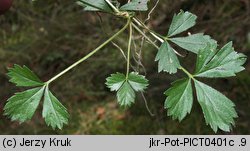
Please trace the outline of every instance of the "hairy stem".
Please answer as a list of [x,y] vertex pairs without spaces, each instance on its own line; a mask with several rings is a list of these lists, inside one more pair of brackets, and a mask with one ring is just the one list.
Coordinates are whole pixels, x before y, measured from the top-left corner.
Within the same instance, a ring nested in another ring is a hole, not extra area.
[[81,63],[86,60],[97,52],[110,42],[119,35],[127,28],[131,21],[132,20],[128,19],[126,25],[111,37],[99,46],[84,57],[67,68],[52,78],[48,81],[46,83],[47,85],[54,81],[58,78],[60,77],[69,71],[73,68],[80,64]]
[[129,23],[129,37],[128,46],[127,50],[128,48],[127,55],[127,66],[126,79],[128,79],[129,74],[130,60],[131,45],[132,41],[133,32],[132,23]]

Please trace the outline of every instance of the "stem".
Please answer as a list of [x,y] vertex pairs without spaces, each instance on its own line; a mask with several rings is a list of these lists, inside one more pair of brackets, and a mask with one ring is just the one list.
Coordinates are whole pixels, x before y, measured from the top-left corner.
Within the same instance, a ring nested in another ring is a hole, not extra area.
[[132,20],[128,19],[126,25],[111,37],[99,46],[94,50],[81,59],[70,66],[52,78],[48,81],[46,83],[47,85],[54,81],[55,80],[63,75],[67,72],[71,70],[73,68],[81,63],[93,55],[98,51],[101,49],[115,38],[120,34],[127,28],[131,21]]
[[130,21],[129,28],[129,39],[128,44],[127,59],[127,66],[126,79],[128,79],[129,73],[130,61],[130,57],[131,47],[132,39],[133,31],[132,24]]
[[148,28],[146,25],[136,18],[133,18],[133,20],[136,24],[149,31],[149,33],[162,43],[166,40],[163,38],[161,37],[163,36],[161,36]]
[[185,69],[185,68],[181,66],[181,67],[178,68],[188,75],[188,77],[194,80],[195,80],[192,74]]
[[[132,35],[132,26],[143,36],[156,48],[159,49],[159,46],[156,45],[144,32],[133,23],[134,22],[138,25],[144,29],[145,29],[154,37],[159,41],[162,43],[170,39],[168,37],[164,37],[148,28],[145,24],[138,19],[134,17],[132,17],[133,22],[131,23],[130,21],[129,26],[130,28],[129,41],[128,46],[127,63],[127,69],[126,80],[128,77],[129,72],[130,58],[131,45]],[[117,13],[120,13],[119,9],[114,6],[109,0],[105,0],[110,7]],[[181,67],[178,68],[188,75],[188,77],[194,80],[195,80],[193,75],[188,72],[185,68],[181,66]],[[182,56],[182,55],[175,51],[176,54],[180,56]],[[130,20],[130,18],[128,19]]]
[[108,0],[105,0],[106,3],[117,13],[121,12]]
[[149,42],[157,49],[159,49],[159,46],[156,45],[144,32],[133,23],[132,24],[132,25],[142,36],[148,40],[148,42]]

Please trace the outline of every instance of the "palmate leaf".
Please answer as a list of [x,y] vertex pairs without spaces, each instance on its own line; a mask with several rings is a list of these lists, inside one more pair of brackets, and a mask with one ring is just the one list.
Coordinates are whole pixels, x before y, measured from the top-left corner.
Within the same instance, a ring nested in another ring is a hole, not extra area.
[[110,74],[112,75],[106,79],[106,83],[105,83],[110,90],[113,91],[118,91],[117,93],[117,97],[118,103],[122,106],[126,106],[124,107],[131,106],[135,101],[135,90],[136,92],[140,91],[144,91],[147,88],[148,84],[148,80],[143,76],[135,72],[130,72],[127,80],[126,77],[124,74],[118,73],[114,74]]
[[17,86],[22,86],[27,87],[27,86],[31,87],[36,86],[42,86],[44,84],[30,69],[25,66],[22,67],[18,65],[14,65],[14,67],[7,70],[10,71],[6,74],[10,77],[10,82],[14,83]]
[[35,112],[43,96],[44,98],[43,112],[43,116],[48,126],[52,126],[53,130],[56,127],[60,129],[63,127],[63,124],[67,124],[69,115],[68,114],[65,107],[63,107],[59,101],[55,97],[48,89],[48,84],[44,83],[29,69],[25,66],[22,67],[18,65],[13,66],[15,67],[9,69],[8,75],[11,79],[9,80],[14,83],[18,86],[28,86],[32,87],[36,86],[36,88],[31,89],[21,92],[15,94],[15,95],[8,99],[6,104],[4,108],[4,114],[8,116],[13,120],[18,121],[21,123],[31,119]]
[[203,83],[196,80],[194,81],[197,94],[197,97],[198,101],[202,108],[205,118],[207,124],[209,124],[214,131],[217,132],[218,128],[219,128],[224,131],[230,131],[232,125],[234,125],[234,120],[237,116],[237,114],[234,108],[235,105],[234,105],[232,101],[216,90],[209,86]]
[[[229,131],[234,124],[234,120],[237,116],[234,106],[233,102],[225,96],[216,90],[209,86],[201,82],[194,79],[195,87],[196,92],[198,101],[201,107],[207,124],[209,124],[216,133],[218,129],[225,131]],[[186,79],[178,80],[172,84],[173,86],[166,91],[165,94],[167,98],[165,102],[165,107],[168,111],[168,115],[173,117],[173,119],[178,119],[180,122],[191,110],[193,102],[191,79]]]
[[159,49],[155,59],[155,61],[158,61],[158,72],[165,71],[170,73],[171,74],[176,73],[178,68],[180,67],[180,64],[176,54],[175,55],[174,49],[170,46],[168,42],[163,42],[160,48]]
[[120,10],[131,11],[147,11],[148,9],[148,5],[147,7],[148,0],[132,0],[132,1],[120,7]]
[[77,1],[78,5],[83,6],[85,6],[85,10],[88,11],[101,11],[111,13],[113,12],[111,8],[109,6],[105,1],[106,0],[79,0]]
[[168,109],[168,115],[173,117],[173,119],[177,119],[180,121],[189,113],[190,113],[193,103],[193,95],[192,90],[191,79],[182,79],[172,83],[173,86],[165,92],[165,95],[167,95],[167,99],[166,99],[164,107],[167,109]]
[[210,36],[206,35],[205,35],[202,33],[197,33],[199,34],[195,34],[185,37],[170,38],[170,42],[171,41],[179,46],[184,49],[197,54],[200,51],[198,50],[204,49],[207,45],[209,43],[215,43],[216,41],[212,40]]
[[[234,106],[233,102],[221,93],[209,86],[201,82],[196,80],[195,77],[228,77],[233,76],[244,69],[242,66],[246,60],[246,56],[242,54],[235,52],[232,46],[231,42],[227,44],[221,49],[217,51],[217,44],[214,42],[208,44],[205,48],[199,51],[196,66],[196,74],[193,76],[188,76],[195,81],[194,82],[198,101],[201,106],[207,125],[208,123],[215,132],[219,129],[225,131],[229,131],[234,124],[234,120],[237,116]],[[170,89],[166,91],[167,98],[165,102],[165,106],[168,110],[168,115],[172,116],[174,119],[178,119],[181,121],[191,109],[192,105],[192,89],[190,80],[180,80],[174,83]]]
[[195,76],[198,77],[216,78],[223,77],[228,77],[235,76],[235,74],[245,69],[242,65],[246,62],[246,56],[240,53],[235,52],[233,47],[232,46],[232,42],[230,42],[224,46],[221,50],[216,50],[217,45],[216,44],[208,45],[205,49],[200,51],[198,54],[197,58],[197,62]]
[[181,12],[176,15],[176,13],[174,16],[169,29],[168,33],[168,37],[170,37],[180,33],[187,30],[188,29],[194,26],[196,22],[197,16],[189,12],[185,12],[181,11]]
[[4,108],[4,114],[10,117],[11,117],[12,120],[18,121],[22,123],[23,122],[31,119],[35,112],[43,95],[43,94],[45,87],[37,87],[39,88],[34,88],[23,92],[17,93],[13,96],[7,100],[7,103]]
[[57,128],[62,129],[62,128],[64,124],[68,124],[68,121],[69,115],[66,108],[62,105],[58,99],[49,91],[48,87],[46,87],[44,97],[43,110],[42,114],[45,119],[46,124],[50,126],[54,129]]

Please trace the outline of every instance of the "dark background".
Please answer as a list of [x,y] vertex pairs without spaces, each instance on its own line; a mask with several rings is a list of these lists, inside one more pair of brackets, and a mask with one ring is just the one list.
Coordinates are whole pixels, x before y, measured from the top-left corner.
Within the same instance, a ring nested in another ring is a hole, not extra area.
[[[145,95],[150,109],[156,116],[151,117],[145,106],[144,100],[138,94],[136,102],[131,108],[127,109],[120,108],[117,104],[115,94],[110,92],[105,86],[105,78],[116,71],[125,72],[125,61],[118,49],[110,44],[87,61],[78,66],[52,84],[51,88],[55,94],[68,109],[71,116],[68,125],[61,130],[54,131],[45,124],[41,116],[41,104],[31,121],[21,124],[14,122],[2,115],[5,101],[16,92],[24,90],[9,83],[6,76],[7,68],[15,64],[26,65],[35,72],[45,81],[52,77],[88,53],[100,44],[117,30],[125,23],[123,19],[117,18],[108,14],[100,14],[84,12],[81,7],[77,6],[74,0],[38,0],[32,4],[31,0],[14,0],[14,4],[10,11],[0,17],[0,130],[0,134],[214,134],[210,127],[206,125],[201,109],[196,100],[191,113],[180,123],[171,119],[163,107],[165,97],[162,93],[169,87],[171,82],[183,76],[181,72],[171,76],[165,73],[157,74],[157,64],[154,60],[156,50],[146,42],[142,50],[143,65],[146,69],[146,76],[150,81],[150,85]],[[203,32],[215,38],[221,47],[229,41],[233,41],[236,50],[250,56],[250,0],[160,0],[159,4],[151,16],[148,26],[162,34],[166,34],[173,15],[181,9],[190,11],[198,16],[197,25],[189,31],[193,33]],[[235,102],[239,117],[236,121],[236,126],[229,134],[250,134],[250,64],[247,60],[245,71],[232,78],[205,80],[205,82],[221,92]],[[183,65],[192,71],[195,64],[195,55],[189,53],[182,61]],[[122,48],[126,49],[127,31],[114,41]],[[132,49],[138,51],[140,46],[140,37],[136,36],[136,43],[137,47]],[[147,12],[139,14],[142,20],[146,18]],[[150,0],[151,9],[156,1]],[[143,75],[144,71],[141,66],[140,70]],[[220,131],[217,134],[228,134]],[[131,63],[136,66],[135,60]],[[184,50],[178,50],[185,54]]]

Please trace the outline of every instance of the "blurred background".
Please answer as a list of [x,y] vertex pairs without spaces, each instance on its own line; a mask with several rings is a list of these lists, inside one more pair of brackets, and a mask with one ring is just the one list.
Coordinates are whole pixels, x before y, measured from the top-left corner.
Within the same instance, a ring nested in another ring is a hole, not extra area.
[[[3,115],[3,107],[7,99],[16,92],[24,90],[9,83],[6,75],[7,69],[15,64],[26,65],[36,73],[44,82],[79,59],[95,48],[116,31],[123,26],[125,20],[107,14],[84,12],[82,8],[76,4],[74,0],[38,0],[34,2],[30,0],[14,0],[12,8],[6,13],[0,16],[0,128],[0,134],[214,134],[210,127],[206,125],[202,112],[196,100],[191,113],[181,123],[168,117],[163,105],[165,98],[163,92],[170,87],[171,82],[185,75],[180,72],[174,76],[163,73],[157,74],[157,62],[153,62],[157,51],[146,42],[141,46],[141,37],[136,35],[133,45],[133,66],[150,80],[150,85],[145,94],[146,100],[139,94],[134,105],[128,109],[119,108],[114,94],[105,87],[105,80],[111,73],[124,72],[126,63],[118,48],[110,44],[91,58],[50,85],[54,93],[68,109],[71,116],[68,125],[61,130],[54,131],[44,123],[41,114],[41,104],[31,121],[21,124],[11,121]],[[174,13],[178,13],[181,9],[190,11],[198,16],[197,25],[189,31],[192,33],[204,32],[218,41],[220,47],[232,40],[236,51],[241,52],[250,57],[250,0],[160,0],[146,25],[164,35],[166,34]],[[250,62],[245,63],[246,70],[238,74],[236,78],[204,80],[204,82],[214,87],[235,102],[239,117],[236,121],[236,125],[230,133],[218,132],[218,134],[250,134]],[[182,60],[182,64],[192,72],[195,65],[195,55],[190,53]],[[122,49],[126,49],[127,31],[113,41]],[[147,13],[141,13],[137,15],[144,21],[147,17]],[[154,115],[150,115],[145,105],[145,100]],[[150,9],[154,6],[157,1],[151,0]],[[183,54],[187,53],[183,50],[178,49]]]

